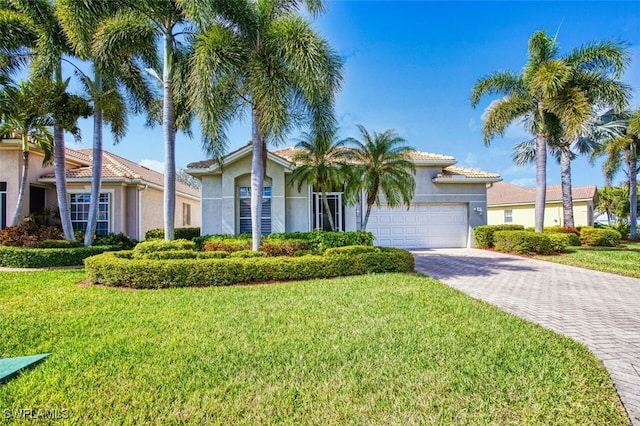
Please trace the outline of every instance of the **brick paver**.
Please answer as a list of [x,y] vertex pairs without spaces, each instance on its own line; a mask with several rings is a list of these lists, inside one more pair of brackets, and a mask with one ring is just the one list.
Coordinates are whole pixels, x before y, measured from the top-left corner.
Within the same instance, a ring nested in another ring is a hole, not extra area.
[[472,296],[495,305],[502,309],[583,343],[602,361],[609,372],[633,425],[640,426],[640,279],[630,278],[568,266],[474,249],[437,249],[412,252],[416,259],[416,269]]

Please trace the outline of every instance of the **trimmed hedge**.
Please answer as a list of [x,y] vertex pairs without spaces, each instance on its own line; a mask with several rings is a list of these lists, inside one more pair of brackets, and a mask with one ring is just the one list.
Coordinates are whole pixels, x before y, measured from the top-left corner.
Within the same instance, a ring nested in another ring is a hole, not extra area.
[[414,258],[408,251],[381,247],[378,251],[353,255],[343,254],[336,254],[329,256],[310,255],[299,257],[266,257],[250,258],[157,260],[141,259],[127,259],[127,252],[106,253],[85,259],[85,266],[88,279],[93,283],[111,286],[123,286],[137,288],[160,288],[202,286],[219,286],[246,283],[324,278],[372,273],[397,272],[412,272],[414,268]]
[[325,251],[325,255],[329,256],[332,255],[348,254],[352,255],[366,253],[377,252],[381,251],[379,247],[358,245],[357,245],[352,246],[348,246],[342,247],[330,248]]
[[106,246],[91,246],[89,247],[63,248],[42,248],[8,247],[0,247],[0,266],[4,267],[21,268],[39,268],[69,266],[82,266],[84,259],[115,249],[114,247]]
[[173,241],[157,240],[152,240],[154,239],[142,242],[135,246],[133,250],[135,254],[142,254],[163,251],[188,250],[195,250],[195,243],[184,239],[172,240]]
[[[174,239],[183,239],[192,240],[195,238],[200,236],[201,231],[200,227],[191,227],[187,228],[174,228]],[[154,239],[164,239],[164,229],[162,228],[155,229],[149,230],[145,233],[145,240]]]
[[[360,245],[367,246],[373,246],[374,238],[373,234],[369,232],[353,231],[344,232],[339,230],[335,232],[315,230],[311,232],[295,232],[270,234],[263,237],[260,250],[265,251],[271,256],[278,256],[280,252],[286,255],[293,256],[298,252],[308,250],[321,253],[329,248]],[[223,250],[231,252],[251,248],[251,236],[247,234],[241,234],[237,236],[216,234],[198,237],[193,240],[197,248],[207,251]]]
[[494,247],[494,233],[498,231],[524,231],[524,225],[512,225],[506,224],[504,225],[483,225],[474,227],[474,236],[477,248],[482,248],[486,249]]
[[616,247],[620,244],[621,236],[620,232],[609,228],[596,228],[586,227],[581,229],[581,233],[580,238],[582,243],[589,246]]
[[81,247],[84,245],[80,241],[72,240],[45,240],[37,243],[37,248],[72,248]]
[[[164,251],[152,252],[136,255],[131,252],[134,255],[124,258],[131,258],[155,260],[184,259],[210,259],[215,258],[220,259],[230,257],[230,253],[222,251],[208,252],[201,252],[190,250],[168,250]],[[124,257],[119,254],[117,255],[120,257]]]
[[581,244],[580,238],[578,234],[572,233],[550,232],[544,231],[545,233],[551,237],[555,237],[560,236],[564,237],[565,243],[566,241],[566,246],[580,246]]
[[524,231],[496,231],[493,235],[494,248],[499,251],[508,253],[525,254],[549,254],[566,249],[565,240],[563,237],[550,236],[551,234],[540,233]]

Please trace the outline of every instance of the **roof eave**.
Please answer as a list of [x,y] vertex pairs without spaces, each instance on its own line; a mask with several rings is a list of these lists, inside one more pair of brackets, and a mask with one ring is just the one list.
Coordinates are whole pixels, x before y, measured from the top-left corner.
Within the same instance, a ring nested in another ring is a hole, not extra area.
[[454,159],[410,159],[416,166],[441,166],[446,167],[454,165],[458,162]]
[[493,183],[498,182],[503,180],[500,178],[490,178],[486,177],[480,178],[470,178],[464,177],[460,178],[458,177],[454,178],[436,177],[432,179],[432,183],[456,184],[479,183]]

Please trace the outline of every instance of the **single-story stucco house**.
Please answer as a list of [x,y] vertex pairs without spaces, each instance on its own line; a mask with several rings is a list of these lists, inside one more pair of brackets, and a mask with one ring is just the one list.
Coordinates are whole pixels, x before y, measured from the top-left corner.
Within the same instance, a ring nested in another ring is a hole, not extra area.
[[[456,167],[454,157],[425,152],[413,151],[410,156],[416,167],[416,191],[410,207],[390,209],[383,204],[380,208],[374,207],[366,229],[374,234],[376,245],[409,248],[468,247],[472,244],[471,232],[474,226],[486,224],[486,185],[502,180],[498,174],[478,170]],[[202,234],[236,234],[251,231],[250,204],[251,148],[249,144],[227,155],[222,161],[208,160],[192,163],[187,166],[187,173],[201,180]],[[326,229],[321,195],[310,185],[303,185],[299,192],[298,185],[290,185],[290,175],[296,167],[294,160],[295,148],[288,147],[268,151],[265,183],[262,228],[265,233],[275,233]],[[347,231],[357,230],[362,217],[364,200],[353,207],[344,205],[342,192],[331,192],[329,196],[334,222],[339,229]]]
[[[99,201],[99,215],[96,232],[99,235],[121,232],[135,239],[142,240],[147,230],[163,227],[163,198],[164,176],[160,173],[109,152],[103,150],[101,197]],[[93,174],[93,166],[92,149],[72,150],[67,148],[65,157],[67,187],[74,230],[86,229],[91,178]],[[21,216],[38,212],[45,208],[57,207],[57,198],[53,165],[43,166],[43,153],[33,146],[30,150],[29,167],[25,200]],[[0,144],[0,224],[4,229],[13,214],[17,200],[22,170],[22,154],[20,140],[4,140]],[[175,227],[200,227],[200,207],[199,190],[177,182],[176,187],[176,204]]]
[[[497,182],[487,190],[488,210],[487,219],[489,225],[508,224],[517,224],[531,227],[535,227],[535,205],[536,187],[524,187],[504,182]],[[596,185],[572,186],[574,225],[579,226],[594,226],[594,210],[599,198]],[[563,226],[562,190],[561,185],[547,185],[544,219],[544,226]]]

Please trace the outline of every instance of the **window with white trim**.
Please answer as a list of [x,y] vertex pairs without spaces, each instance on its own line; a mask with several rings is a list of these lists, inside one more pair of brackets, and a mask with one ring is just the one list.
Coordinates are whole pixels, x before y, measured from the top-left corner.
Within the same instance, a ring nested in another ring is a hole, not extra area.
[[[251,187],[239,187],[239,232],[251,234],[252,233],[251,208]],[[264,187],[263,192],[263,199],[261,225],[262,234],[271,234],[271,187]]]
[[512,223],[513,219],[512,214],[512,210],[504,210],[504,223]]
[[[90,199],[90,194],[86,193],[80,193],[78,194],[70,194],[70,201],[71,219],[74,231],[77,230],[86,231],[88,222]],[[110,231],[110,193],[101,193],[98,202],[98,214],[96,226],[96,235],[107,235]]]

